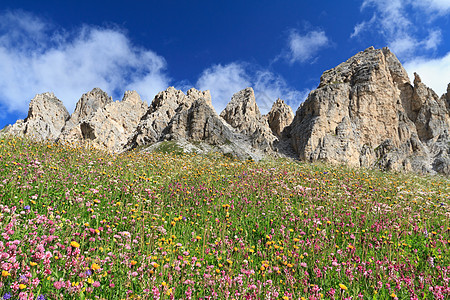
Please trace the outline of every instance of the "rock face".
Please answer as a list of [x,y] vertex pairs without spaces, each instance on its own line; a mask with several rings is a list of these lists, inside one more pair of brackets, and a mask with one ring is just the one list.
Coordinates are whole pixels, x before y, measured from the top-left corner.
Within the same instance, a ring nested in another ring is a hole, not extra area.
[[[81,110],[76,109],[71,118],[73,120],[72,127],[67,128],[61,133],[60,142],[73,143],[88,141],[92,145],[98,148],[105,149],[116,152],[120,152],[139,122],[141,118],[147,111],[147,104],[143,102],[137,92],[133,91],[129,91],[125,92],[122,101],[111,102],[107,94],[97,88],[94,91],[84,95],[80,100],[76,106]],[[78,123],[73,124],[77,119]]]
[[272,149],[274,143],[277,139],[272,132],[266,119],[267,118],[263,118],[256,103],[255,95],[252,88],[246,88],[233,95],[231,100],[227,105],[220,115],[225,121],[229,124],[239,133],[250,137],[252,146],[256,148],[268,151]]
[[288,106],[282,99],[277,99],[273,105],[270,111],[266,117],[270,127],[272,131],[277,137],[281,137],[283,132],[285,128],[291,124],[294,118],[293,112],[290,106]]
[[91,130],[83,125],[82,124],[89,120],[96,112],[104,108],[106,104],[111,103],[112,99],[107,93],[98,88],[94,88],[93,90],[82,95],[82,96],[77,103],[74,111],[65,125],[58,139],[59,142],[68,143],[77,143],[87,139],[91,139]]
[[378,49],[371,48],[357,54],[345,62],[323,74],[318,88],[310,93],[307,99],[299,108],[291,126],[292,144],[300,159],[311,161],[320,160],[351,165],[368,167],[377,166],[383,169],[404,170],[420,172],[440,172],[448,174],[448,143],[449,115],[448,106],[443,100],[446,96],[439,99],[435,93],[424,85],[417,75],[412,86],[407,74],[396,57],[388,48]]
[[25,120],[19,120],[14,124],[4,130],[9,134],[25,136],[37,141],[48,140],[54,140],[57,138],[70,115],[60,100],[52,93],[43,93],[35,96],[31,101],[29,106],[28,115]]
[[[203,128],[203,122],[212,122],[220,127],[221,125],[217,122],[218,117],[212,105],[211,96],[209,91],[199,91],[193,88],[189,90],[184,94],[181,90],[177,90],[173,87],[169,87],[168,89],[157,94],[151,104],[148,110],[142,118],[128,143],[127,148],[133,148],[139,146],[148,145],[162,140],[187,139],[192,139],[199,142],[199,135],[201,135],[210,142],[214,141],[217,130],[212,127]],[[199,133],[200,127],[204,134]],[[197,101],[196,106],[192,105]]]
[[233,128],[224,121],[208,103],[207,99],[200,98],[190,103],[186,103],[180,106],[176,113],[163,132],[163,141],[175,141],[181,149],[186,149],[183,151],[201,153],[218,152],[242,159],[250,159],[258,160],[262,158],[263,154],[256,149],[252,148],[245,136],[235,132]]
[[189,99],[193,100],[200,99],[204,99],[206,104],[211,108],[214,110],[212,103],[211,95],[209,90],[203,91],[199,91],[194,88],[192,88],[188,90],[186,94]]
[[231,100],[227,105],[220,115],[224,120],[239,131],[244,134],[252,134],[257,128],[262,117],[256,102],[255,96],[254,92],[252,88],[247,88],[236,93],[232,96]]
[[443,94],[442,98],[441,96],[441,101],[445,101],[447,106],[447,110],[448,109],[450,108],[450,82],[447,87],[447,93]]
[[234,138],[233,132],[217,114],[213,108],[208,104],[207,99],[199,98],[192,103],[188,102],[181,106],[169,123],[163,132],[165,140],[180,140],[182,139],[194,142],[205,142],[212,145],[220,145],[230,143]]
[[[35,126],[32,120],[44,120],[40,127],[45,127],[48,132],[36,132],[41,139],[52,139],[67,145],[87,145],[115,152],[120,152],[140,146],[147,146],[168,141],[175,141],[195,152],[219,152],[243,159],[259,160],[268,152],[273,152],[273,145],[277,140],[270,128],[266,118],[262,117],[256,103],[253,90],[249,88],[235,94],[224,112],[227,121],[217,114],[212,105],[210,91],[188,90],[186,94],[170,86],[166,91],[157,94],[148,108],[136,92],[126,92],[122,100],[116,102],[98,87],[83,95],[77,103],[75,110],[70,117],[60,101],[55,107],[55,101],[47,99],[55,96],[51,94],[44,94],[31,101],[29,117],[24,121],[20,120],[13,126],[6,128],[10,134],[29,134]],[[244,120],[241,125],[238,120]],[[58,112],[63,109],[64,113]]]
[[[168,125],[170,121],[174,116],[176,111],[181,105],[185,104],[187,105],[192,102],[192,98],[185,95],[181,90],[177,90],[173,87],[169,87],[168,89],[157,94],[153,100],[148,110],[142,118],[128,143],[128,148],[133,148],[137,146],[147,145],[159,141],[163,131]],[[190,95],[197,95],[202,92],[198,92],[191,91]],[[211,101],[210,96],[209,97],[209,101]],[[208,90],[206,93],[209,94]]]
[[78,124],[83,120],[89,117],[89,116],[113,101],[111,97],[107,93],[103,91],[99,88],[94,88],[93,90],[87,93],[83,94],[79,101],[77,102],[76,107],[69,120],[68,121],[67,127],[70,127],[74,125]]
[[[251,130],[242,130],[234,128],[225,121],[213,108],[209,91],[202,92],[195,89],[188,90],[186,94],[170,86],[167,90],[156,95],[149,109],[139,123],[127,145],[128,149],[146,145],[159,144],[164,141],[176,141],[180,147],[188,151],[203,152],[213,151],[220,152],[244,159],[251,158],[257,160],[263,156],[259,146],[265,142],[269,148],[269,145],[263,136],[259,134],[260,126],[268,136],[273,137],[267,124],[263,129],[263,121],[255,101],[253,107],[258,113],[257,118],[262,124],[252,125]],[[152,146],[143,149],[151,149],[156,148]],[[252,117],[249,121],[256,122]],[[247,101],[247,97],[240,100]]]

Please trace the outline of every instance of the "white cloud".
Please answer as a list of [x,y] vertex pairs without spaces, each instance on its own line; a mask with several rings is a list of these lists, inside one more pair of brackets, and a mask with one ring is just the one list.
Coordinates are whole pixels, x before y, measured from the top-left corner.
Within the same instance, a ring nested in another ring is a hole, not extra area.
[[115,99],[119,98],[126,89],[136,89],[143,99],[150,101],[157,92],[165,89],[169,84],[169,80],[165,73],[166,63],[163,57],[159,56],[152,51],[134,46],[123,32],[117,29],[84,26],[72,32],[56,29],[52,25],[28,13],[17,11],[0,14],[0,83],[0,104],[10,111],[26,112],[29,101],[37,93],[53,91],[57,97],[63,101],[70,112],[82,94],[95,87],[99,87],[111,94]]
[[410,20],[406,17],[404,10],[404,1],[400,0],[364,0],[361,6],[361,10],[365,10],[369,8],[374,8],[375,10],[374,14],[370,21],[360,23],[355,26],[353,32],[350,37],[355,37],[366,31],[375,31],[380,33],[387,41],[391,49],[398,55],[404,55],[411,51],[412,47],[410,47],[418,42],[409,33],[411,24]]
[[370,22],[369,22],[364,21],[354,26],[354,28],[353,33],[349,36],[352,38],[356,37],[357,36],[366,29]]
[[417,45],[417,41],[413,38],[408,35],[403,35],[405,36],[400,36],[392,40],[389,44],[390,49],[396,54],[400,56],[407,57],[413,54],[414,50],[414,47]]
[[269,112],[274,102],[278,98],[284,99],[286,103],[290,105],[295,112],[298,107],[305,99],[310,90],[298,91],[289,87],[283,77],[267,70],[260,70],[255,73],[252,83],[254,87],[256,100],[262,114]]
[[424,45],[427,50],[433,50],[437,49],[438,45],[441,43],[442,39],[442,34],[440,30],[431,30],[427,39],[425,40],[424,41]]
[[[364,0],[361,6],[362,11],[367,10],[372,8],[374,13],[371,19],[357,24],[350,36],[352,38],[359,36],[364,32],[380,34],[391,49],[395,53],[400,57],[407,59],[413,57],[417,51],[430,50],[436,50],[442,40],[442,35],[441,30],[436,28],[432,29],[430,23],[436,17],[450,11],[450,1],[429,0],[425,1],[399,0]],[[425,32],[428,31],[428,36]]]
[[327,46],[330,42],[324,31],[314,30],[302,35],[296,31],[292,31],[289,36],[289,50],[287,55],[287,59],[292,63],[297,62],[303,63],[314,58],[321,49]]
[[214,108],[219,113],[224,109],[234,93],[247,87],[251,86],[250,78],[246,73],[244,66],[242,64],[233,63],[225,65],[217,64],[203,71],[198,80],[197,85],[200,90],[210,90]]
[[215,65],[203,71],[197,82],[198,88],[202,90],[209,89],[211,93],[213,104],[219,114],[226,106],[231,99],[233,94],[247,87],[253,87],[257,103],[262,114],[267,113],[270,109],[274,101],[278,98],[285,100],[295,110],[302,101],[306,98],[305,91],[301,92],[291,88],[283,78],[266,69],[259,69],[255,70],[254,67],[244,63],[238,63],[234,62],[226,65]]
[[419,1],[411,1],[413,6],[417,7],[421,9],[424,9],[429,13],[440,15],[444,15],[450,13],[450,1],[448,0],[423,0]]
[[417,58],[411,60],[405,63],[404,66],[408,73],[410,78],[414,78],[413,74],[414,72],[418,73],[424,83],[431,88],[440,96],[446,92],[447,85],[450,83],[450,51],[445,56],[437,59]]

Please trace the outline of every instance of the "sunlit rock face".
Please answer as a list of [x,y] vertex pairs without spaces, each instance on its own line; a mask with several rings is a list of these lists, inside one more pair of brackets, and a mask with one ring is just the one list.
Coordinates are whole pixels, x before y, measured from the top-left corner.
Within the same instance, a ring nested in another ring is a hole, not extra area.
[[417,75],[412,85],[406,72],[396,57],[388,48],[378,49],[371,47],[360,53],[334,68],[323,73],[319,86],[316,90],[312,91],[306,100],[298,109],[291,127],[292,144],[300,159],[311,161],[321,160],[335,163],[367,167],[377,166],[383,169],[401,170],[431,173],[439,172],[448,174],[449,153],[448,144],[449,114],[447,96],[439,97],[430,89],[425,86]]
[[37,141],[50,140],[56,140],[70,115],[62,102],[52,93],[48,92],[46,93],[36,95],[30,102],[27,118],[24,120],[19,120],[14,124],[4,130],[10,134],[21,136],[27,136],[27,137]]

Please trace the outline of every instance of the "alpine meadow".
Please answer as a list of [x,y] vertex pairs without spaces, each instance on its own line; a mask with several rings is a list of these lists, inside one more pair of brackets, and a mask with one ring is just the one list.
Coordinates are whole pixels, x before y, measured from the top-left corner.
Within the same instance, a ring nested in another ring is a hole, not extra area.
[[54,1],[0,0],[0,300],[438,300],[450,300],[450,0],[362,0],[318,1],[267,0],[191,1],[132,0],[122,1]]
[[12,200],[0,206],[2,276],[0,282],[3,299],[299,299],[407,299],[444,299],[449,296],[450,259],[449,182],[445,177],[428,177],[305,163],[284,159],[269,159],[258,162],[234,160],[219,154],[204,155],[168,153],[166,147],[152,153],[129,152],[119,155],[112,155],[98,150],[63,146],[51,143],[38,143],[18,138],[5,138],[0,141],[0,197]]

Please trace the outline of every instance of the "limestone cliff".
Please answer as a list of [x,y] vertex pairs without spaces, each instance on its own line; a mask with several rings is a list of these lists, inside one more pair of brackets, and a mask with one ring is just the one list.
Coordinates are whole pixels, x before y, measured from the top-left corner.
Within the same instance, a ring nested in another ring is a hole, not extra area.
[[292,123],[294,116],[293,112],[290,106],[286,104],[283,100],[277,99],[274,103],[271,109],[266,117],[269,125],[272,131],[277,137],[281,137],[284,130],[287,127]]
[[59,135],[62,129],[70,115],[60,100],[52,93],[45,93],[36,95],[30,102],[27,118],[24,120],[19,120],[14,124],[6,128],[5,132],[13,135],[26,136],[31,139],[39,141],[48,140],[55,140]]
[[[156,142],[160,140],[163,131],[168,125],[170,121],[175,114],[180,105],[187,104],[192,102],[192,98],[185,95],[181,90],[177,90],[173,87],[169,87],[168,89],[157,94],[154,98],[148,110],[138,124],[126,146],[129,148],[134,148],[138,146],[148,145]],[[198,93],[192,92],[190,94],[196,94]]]
[[417,75],[412,86],[406,72],[396,57],[388,48],[378,49],[371,48],[357,54],[345,62],[330,70],[323,73],[318,88],[310,93],[308,97],[298,110],[291,126],[292,144],[300,159],[311,161],[320,160],[357,166],[368,167],[377,166],[383,169],[404,170],[422,172],[440,172],[447,173],[445,165],[448,158],[448,141],[449,115],[445,102],[422,83]]
[[253,147],[267,151],[272,150],[274,142],[277,140],[276,136],[273,134],[266,119],[262,117],[262,116],[257,105],[254,92],[252,88],[247,88],[234,94],[230,101],[220,115],[223,119],[235,129],[238,133],[249,136]]
[[85,116],[79,119],[78,123],[62,133],[60,138],[60,142],[71,143],[87,142],[91,145],[98,148],[108,150],[115,152],[121,152],[140,120],[147,110],[147,104],[143,102],[137,92],[133,91],[126,91],[121,101],[110,102],[110,101],[105,102],[101,101],[106,97],[99,97],[96,102],[93,98],[92,103],[97,107],[89,114],[84,114]]

